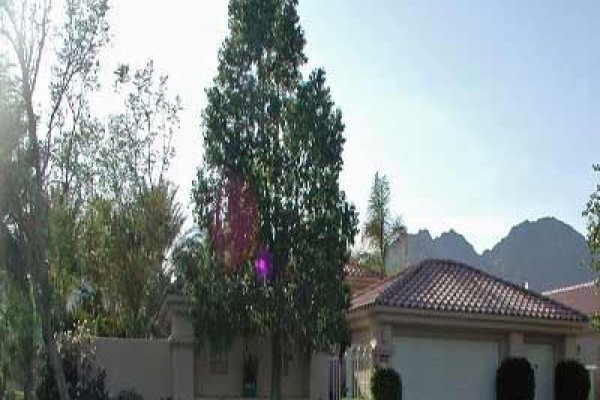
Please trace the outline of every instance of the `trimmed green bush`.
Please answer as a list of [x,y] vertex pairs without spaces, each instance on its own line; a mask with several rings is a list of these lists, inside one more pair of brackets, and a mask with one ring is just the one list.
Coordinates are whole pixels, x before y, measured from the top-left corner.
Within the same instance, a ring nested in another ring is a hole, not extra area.
[[371,378],[371,392],[373,400],[402,400],[402,382],[399,374],[395,370],[390,368],[382,369],[377,368],[374,372]]
[[535,392],[535,378],[534,371],[527,359],[523,358],[506,358],[497,370],[496,381],[496,400],[533,400]]
[[590,391],[591,385],[589,373],[579,361],[574,360],[560,361],[555,368],[555,400],[587,400]]

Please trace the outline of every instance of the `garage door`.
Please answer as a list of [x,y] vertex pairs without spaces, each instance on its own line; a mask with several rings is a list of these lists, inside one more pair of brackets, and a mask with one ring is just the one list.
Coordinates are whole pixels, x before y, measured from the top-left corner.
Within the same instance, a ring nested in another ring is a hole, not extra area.
[[404,400],[438,399],[453,400],[493,400],[495,396],[495,376],[498,363],[498,343],[493,341],[451,340],[408,337],[396,338],[393,359],[394,366],[401,375],[403,382]]
[[553,400],[553,386],[554,364],[554,346],[547,344],[527,344],[526,349],[527,357],[533,368],[535,375],[535,400]]

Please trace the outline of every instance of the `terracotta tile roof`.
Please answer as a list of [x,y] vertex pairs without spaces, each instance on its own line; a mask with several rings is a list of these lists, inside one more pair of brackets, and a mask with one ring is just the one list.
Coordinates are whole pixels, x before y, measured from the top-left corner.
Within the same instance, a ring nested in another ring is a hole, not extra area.
[[534,318],[581,322],[587,321],[587,316],[571,308],[537,293],[500,279],[468,265],[448,260],[425,260],[404,270],[373,288],[359,294],[352,299],[350,311],[373,306],[383,306],[416,309]]
[[597,281],[588,282],[579,284],[556,289],[548,291],[543,294],[555,300],[565,304],[581,312],[592,316],[600,314],[600,293]]
[[383,278],[382,273],[369,269],[360,266],[357,262],[353,260],[349,260],[347,264],[344,267],[344,276],[347,278],[376,278],[380,279]]
[[381,282],[385,277],[382,273],[361,267],[356,261],[351,260],[344,266],[344,280],[349,285],[352,295],[356,295]]

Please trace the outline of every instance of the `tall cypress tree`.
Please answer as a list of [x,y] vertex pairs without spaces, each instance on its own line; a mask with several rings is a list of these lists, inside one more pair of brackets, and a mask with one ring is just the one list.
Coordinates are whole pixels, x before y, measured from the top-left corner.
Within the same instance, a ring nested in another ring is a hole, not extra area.
[[[197,257],[195,268],[189,269],[188,289],[196,299],[194,310],[196,335],[199,341],[230,338],[239,333],[269,334],[272,355],[271,398],[281,399],[282,349],[291,342],[308,351],[329,349],[346,337],[344,313],[348,305],[348,292],[343,282],[343,267],[357,231],[357,215],[339,186],[344,138],[341,112],[335,107],[322,69],[316,69],[305,80],[300,70],[307,60],[303,51],[305,40],[296,9],[298,0],[231,0],[229,6],[229,34],[220,49],[218,73],[212,86],[207,89],[208,104],[203,113],[204,158],[194,185],[195,216],[200,227],[211,233],[207,246],[214,257]],[[261,270],[255,262],[257,256],[267,261],[267,272]]]

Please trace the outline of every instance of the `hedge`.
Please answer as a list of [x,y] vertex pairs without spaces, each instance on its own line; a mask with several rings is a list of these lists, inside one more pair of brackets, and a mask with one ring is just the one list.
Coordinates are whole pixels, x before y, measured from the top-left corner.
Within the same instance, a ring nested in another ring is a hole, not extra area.
[[390,368],[382,369],[378,368],[374,372],[371,378],[371,392],[373,400],[402,400],[402,382],[399,374],[395,370]]
[[590,391],[591,385],[589,373],[581,363],[575,360],[560,361],[555,368],[555,400],[587,400]]
[[534,371],[527,359],[523,358],[506,358],[497,370],[496,381],[496,400],[533,400],[535,392],[535,378]]

